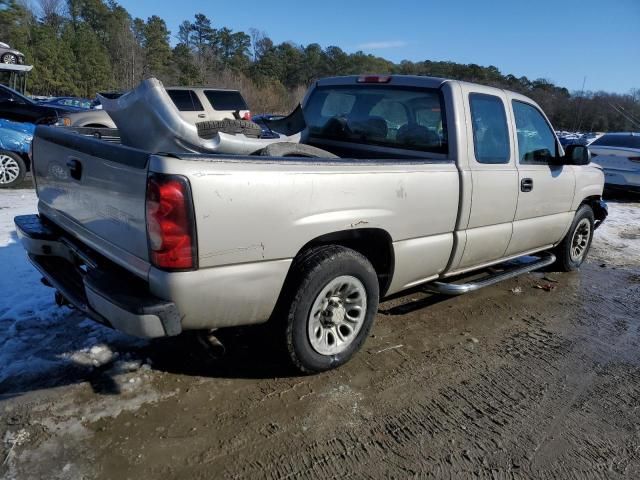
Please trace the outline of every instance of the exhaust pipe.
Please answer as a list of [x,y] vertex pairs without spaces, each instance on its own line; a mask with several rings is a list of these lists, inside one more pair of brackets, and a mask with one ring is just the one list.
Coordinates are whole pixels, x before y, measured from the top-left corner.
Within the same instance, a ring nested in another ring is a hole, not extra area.
[[217,337],[212,334],[216,331],[214,330],[208,330],[210,331],[198,332],[197,337],[198,341],[206,348],[208,352],[213,358],[217,359],[222,357],[226,354],[226,349]]
[[75,306],[66,299],[60,291],[56,290],[55,295],[54,293],[55,302],[58,307],[66,307],[70,309],[75,309]]
[[69,303],[63,295],[58,291],[56,291],[54,295],[56,306],[61,307],[68,305]]

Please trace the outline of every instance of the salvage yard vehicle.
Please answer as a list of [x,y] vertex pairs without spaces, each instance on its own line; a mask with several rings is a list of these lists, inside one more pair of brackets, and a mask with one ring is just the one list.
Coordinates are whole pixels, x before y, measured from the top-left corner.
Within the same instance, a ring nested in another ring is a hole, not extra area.
[[[134,89],[115,99],[101,99],[102,105],[116,125],[122,145],[153,152],[190,153],[222,153],[238,155],[246,155],[253,154],[273,143],[286,142],[299,142],[300,134],[288,137],[277,135],[264,139],[260,125],[250,121],[227,118],[223,120],[198,122],[193,118],[186,117],[182,104],[171,98],[172,90],[167,90],[161,82],[153,77],[144,80]],[[228,111],[228,116],[235,113],[238,117],[241,112]]]
[[[201,136],[205,138],[224,128],[227,120],[234,120],[246,130],[259,133],[260,128],[250,122],[251,118],[251,113],[245,101],[239,91],[201,87],[167,87],[166,91],[185,121],[197,126]],[[118,127],[106,111],[95,109],[66,115],[60,119],[59,125],[68,127],[107,128],[114,129]]]
[[66,113],[68,109],[61,107],[55,107],[40,105],[31,99],[8,87],[0,84],[0,118],[17,122],[38,123],[50,125],[56,123],[59,115]]
[[595,160],[603,169],[605,176],[605,183],[607,187],[640,193],[640,133],[625,132],[627,133],[607,133],[590,144],[589,148]]
[[[324,371],[346,363],[369,336],[380,299],[422,285],[437,293],[456,295],[553,263],[559,271],[577,270],[587,257],[594,230],[608,215],[601,198],[605,178],[584,146],[569,146],[565,154],[542,110],[530,98],[508,91],[454,80],[405,76],[354,76],[317,80],[292,116],[269,125],[287,135],[300,131],[306,145],[280,144],[279,157],[188,154],[148,152],[75,135],[56,128],[38,127],[32,148],[39,215],[15,217],[16,228],[30,259],[63,303],[72,304],[91,318],[129,334],[144,337],[174,336],[188,330],[204,330],[268,322],[296,369],[306,373]],[[461,280],[461,275],[523,256],[517,264],[471,281]],[[306,147],[325,150],[324,158],[299,158]]]
[[23,180],[30,167],[30,163],[29,153],[35,127],[35,125],[27,123],[19,123],[6,120],[0,118],[0,188],[7,188],[14,187],[20,184]]
[[71,112],[84,111],[91,109],[93,107],[94,101],[88,99],[75,97],[57,97],[49,99],[37,101],[40,105],[44,105],[56,107],[64,108]]
[[0,62],[6,64],[17,64],[21,65],[24,64],[24,54],[12,48],[6,43],[0,42]]

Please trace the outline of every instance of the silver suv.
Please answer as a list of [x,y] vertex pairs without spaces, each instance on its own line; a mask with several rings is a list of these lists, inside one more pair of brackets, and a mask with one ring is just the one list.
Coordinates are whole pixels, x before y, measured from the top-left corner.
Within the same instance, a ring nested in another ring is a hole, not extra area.
[[[229,90],[204,87],[167,87],[167,92],[179,111],[184,120],[192,124],[196,124],[204,122],[228,120],[251,120],[250,110],[240,92],[236,90]],[[116,128],[115,124],[106,111],[99,109],[93,109],[64,116],[59,123],[65,126],[101,128]]]

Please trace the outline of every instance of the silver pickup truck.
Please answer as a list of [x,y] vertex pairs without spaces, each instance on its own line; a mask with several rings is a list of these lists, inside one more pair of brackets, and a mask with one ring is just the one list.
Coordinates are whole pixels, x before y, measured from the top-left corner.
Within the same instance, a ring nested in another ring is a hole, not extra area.
[[[34,179],[39,199],[37,215],[16,218],[17,231],[30,259],[63,304],[72,304],[95,320],[132,335],[147,337],[175,336],[186,330],[203,330],[271,322],[294,365],[303,372],[318,372],[344,364],[362,345],[370,332],[380,299],[420,285],[443,294],[461,294],[513,275],[552,264],[560,271],[576,270],[586,258],[595,229],[608,213],[601,199],[604,178],[584,146],[570,146],[565,154],[543,112],[532,100],[516,93],[453,80],[403,76],[356,76],[320,80],[311,87],[297,115],[279,122],[278,128],[302,131],[304,143],[331,153],[324,158],[179,154],[141,151],[67,133],[52,127],[38,127],[33,146]],[[465,283],[464,274],[524,256],[516,265]]]

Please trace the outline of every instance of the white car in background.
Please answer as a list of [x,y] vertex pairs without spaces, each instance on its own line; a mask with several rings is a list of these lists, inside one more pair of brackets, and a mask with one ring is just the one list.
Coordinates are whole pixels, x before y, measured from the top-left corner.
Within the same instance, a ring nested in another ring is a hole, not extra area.
[[624,132],[626,133],[607,133],[588,145],[595,163],[599,164],[604,169],[606,186],[625,189],[626,190],[640,192],[640,133]]

